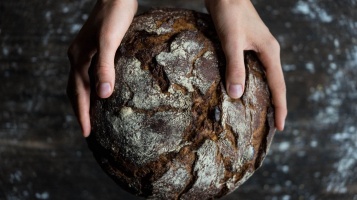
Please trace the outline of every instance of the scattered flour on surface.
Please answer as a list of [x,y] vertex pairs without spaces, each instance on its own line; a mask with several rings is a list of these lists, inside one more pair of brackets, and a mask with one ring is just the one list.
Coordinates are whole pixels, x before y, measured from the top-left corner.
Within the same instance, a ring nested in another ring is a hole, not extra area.
[[320,7],[316,1],[312,0],[304,1],[300,0],[299,2],[298,0],[293,10],[294,13],[301,14],[305,15],[309,17],[309,19],[317,19],[321,21],[321,22],[328,23],[332,21],[333,19],[333,17],[327,13],[328,12],[321,7]]
[[[331,79],[327,85],[323,86],[318,86],[311,89],[309,100],[318,104],[318,102],[322,101],[326,102],[326,106],[317,110],[319,110],[315,117],[314,122],[317,126],[326,126],[337,125],[338,129],[336,133],[332,133],[330,139],[332,144],[337,146],[340,148],[336,152],[336,161],[333,165],[334,171],[332,171],[325,178],[324,184],[327,192],[336,193],[348,193],[349,185],[357,181],[354,175],[357,167],[357,133],[355,117],[357,116],[357,109],[356,105],[357,97],[357,84],[354,78],[356,74],[355,67],[357,64],[357,47],[353,47],[350,49],[346,50],[347,61],[339,67],[330,64],[327,71]],[[313,147],[317,146],[317,142],[311,141],[309,146]],[[335,46],[339,46],[338,40],[334,40]],[[328,57],[332,62],[333,56],[329,55]],[[348,100],[348,104],[344,103]]]
[[338,162],[337,161],[334,165],[335,170],[336,168],[336,172],[330,174],[328,178],[327,187],[327,192],[340,193],[346,193],[349,189],[346,187],[351,180],[351,177],[356,177],[354,176],[355,172],[354,170],[357,166],[357,153],[356,155],[357,149],[357,131],[355,126],[349,126],[351,127],[346,127],[344,131],[340,133],[336,133],[332,138],[335,142],[339,143],[341,148],[339,153],[341,156]]

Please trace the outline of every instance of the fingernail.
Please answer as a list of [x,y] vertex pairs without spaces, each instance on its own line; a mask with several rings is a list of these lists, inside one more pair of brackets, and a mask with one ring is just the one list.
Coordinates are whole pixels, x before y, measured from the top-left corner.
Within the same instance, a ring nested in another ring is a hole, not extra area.
[[243,93],[243,89],[242,85],[238,84],[231,84],[233,85],[229,85],[229,96],[234,99],[237,99],[241,97]]
[[98,94],[101,98],[105,98],[110,96],[111,91],[111,87],[109,83],[101,83],[98,88]]

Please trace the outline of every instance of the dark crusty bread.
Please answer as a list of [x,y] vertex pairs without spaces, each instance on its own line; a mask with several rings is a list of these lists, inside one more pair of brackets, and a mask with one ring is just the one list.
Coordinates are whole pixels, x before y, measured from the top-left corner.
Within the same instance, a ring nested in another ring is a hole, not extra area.
[[241,99],[235,100],[228,97],[224,87],[225,60],[213,25],[209,15],[187,10],[173,9],[158,9],[135,17],[117,52],[115,60],[116,79],[114,93],[109,99],[100,99],[93,94],[91,98],[91,118],[92,130],[88,143],[101,167],[121,186],[134,194],[153,199],[209,199],[221,197],[237,188],[260,167],[269,147],[275,131],[273,113],[270,94],[262,66],[253,52],[245,52],[246,76],[245,92]]

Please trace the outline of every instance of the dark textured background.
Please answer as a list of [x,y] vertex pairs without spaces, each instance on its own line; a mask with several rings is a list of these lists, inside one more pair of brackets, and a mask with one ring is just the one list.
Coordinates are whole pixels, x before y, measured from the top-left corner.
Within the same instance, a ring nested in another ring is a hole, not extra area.
[[[357,0],[302,0],[294,1],[278,0],[274,1],[256,0],[255,5],[262,18],[279,41],[282,49],[281,57],[286,79],[289,111],[285,130],[276,135],[269,154],[260,170],[253,175],[243,186],[224,199],[270,200],[321,199],[357,199],[357,125],[356,121],[357,107]],[[87,18],[94,3],[94,0],[66,0],[62,1],[46,0],[22,0],[10,1],[0,0],[0,184],[0,199],[82,199],[91,200],[138,199],[118,188],[115,184],[97,165],[82,136],[65,93],[65,89],[69,67],[66,55],[67,47]],[[141,12],[152,6],[164,5],[189,8],[203,11],[203,4],[199,1],[187,0],[183,1],[143,0],[139,3]]]

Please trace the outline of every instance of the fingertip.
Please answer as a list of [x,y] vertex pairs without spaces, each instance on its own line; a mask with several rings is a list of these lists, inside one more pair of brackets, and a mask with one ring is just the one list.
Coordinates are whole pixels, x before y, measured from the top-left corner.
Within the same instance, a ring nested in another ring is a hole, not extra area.
[[89,91],[83,91],[79,93],[78,92],[77,99],[73,101],[75,102],[74,107],[74,108],[78,121],[80,125],[82,134],[84,137],[88,137],[91,131],[90,112],[90,102]]
[[241,98],[244,92],[244,86],[246,74],[244,61],[243,52],[244,51],[233,53],[230,50],[229,53],[227,51],[226,56],[227,63],[226,70],[226,86],[227,92],[230,97],[234,99],[238,99]]
[[97,86],[97,93],[100,98],[108,98],[112,93],[112,88],[110,84],[111,83],[104,82],[106,83],[99,83]]
[[87,138],[90,134],[91,130],[90,131],[90,127],[86,127],[82,126],[82,133],[83,137]]
[[81,113],[83,114],[79,116],[79,120],[80,124],[83,137],[85,137],[85,138],[89,136],[91,131],[91,126],[89,113]]
[[112,95],[113,90],[113,86],[115,82],[115,76],[114,61],[114,57],[108,55],[106,55],[110,57],[103,57],[100,53],[99,58],[99,60],[96,69],[96,78],[95,76],[96,84],[96,92],[99,98],[107,98]]
[[279,131],[283,131],[284,130],[285,122],[285,121],[281,122],[276,124],[276,129]]
[[228,94],[231,98],[236,99],[240,98],[243,94],[243,86],[240,84],[227,84],[228,92]]
[[276,119],[275,122],[276,129],[279,131],[283,131],[285,127],[285,122],[287,114],[287,110],[285,109],[278,109],[276,110],[275,119]]

